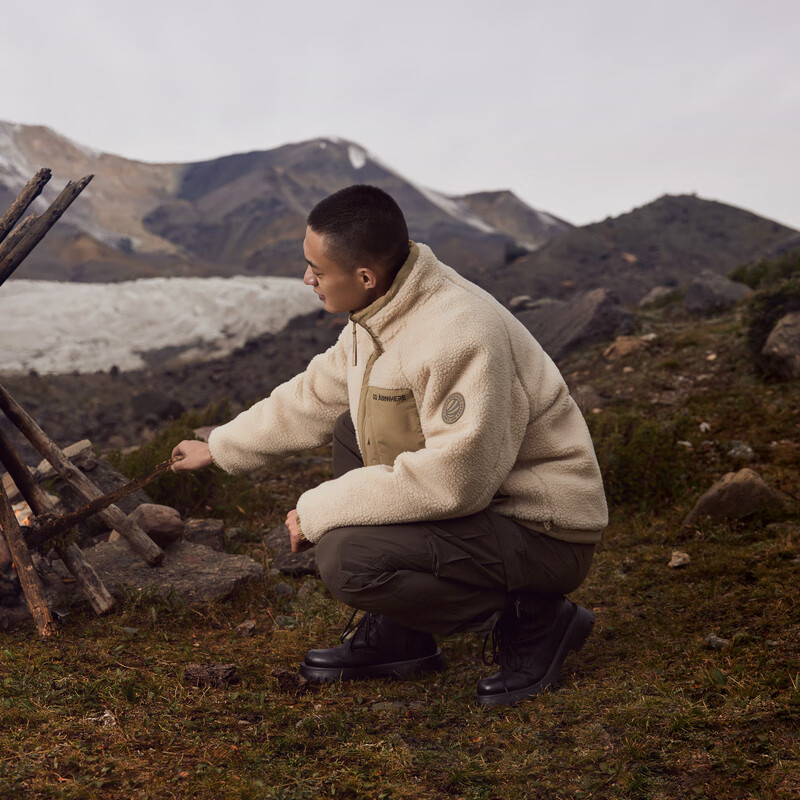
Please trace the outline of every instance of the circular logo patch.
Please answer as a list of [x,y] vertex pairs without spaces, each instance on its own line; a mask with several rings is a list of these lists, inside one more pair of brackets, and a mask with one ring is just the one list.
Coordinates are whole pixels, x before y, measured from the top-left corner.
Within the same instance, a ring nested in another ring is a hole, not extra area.
[[466,403],[464,396],[457,392],[450,395],[445,401],[442,413],[443,421],[448,424],[452,424],[460,419],[464,412]]

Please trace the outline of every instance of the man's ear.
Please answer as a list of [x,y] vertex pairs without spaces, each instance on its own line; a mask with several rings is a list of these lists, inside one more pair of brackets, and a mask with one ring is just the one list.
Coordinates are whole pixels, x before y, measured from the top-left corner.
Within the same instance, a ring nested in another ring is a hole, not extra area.
[[376,288],[378,284],[378,278],[377,273],[372,269],[367,267],[363,267],[358,269],[359,278],[362,283],[363,288],[368,290]]

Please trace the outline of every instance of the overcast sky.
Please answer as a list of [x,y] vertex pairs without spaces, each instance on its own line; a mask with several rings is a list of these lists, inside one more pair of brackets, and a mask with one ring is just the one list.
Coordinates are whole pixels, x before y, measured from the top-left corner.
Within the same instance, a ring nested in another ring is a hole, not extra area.
[[82,143],[131,158],[152,161],[191,161],[329,135],[357,141],[405,176],[449,194],[508,187],[532,205],[581,225],[625,212],[667,193],[691,193],[736,205],[800,229],[800,3],[796,0],[458,0],[408,0],[404,2],[228,0],[224,3],[193,0],[37,0],[19,0],[0,11],[0,120],[47,125]]

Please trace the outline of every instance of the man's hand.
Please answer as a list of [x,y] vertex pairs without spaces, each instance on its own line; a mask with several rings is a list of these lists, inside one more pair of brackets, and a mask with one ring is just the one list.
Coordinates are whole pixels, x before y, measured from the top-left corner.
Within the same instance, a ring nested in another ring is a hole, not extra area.
[[288,512],[285,524],[289,532],[290,537],[291,549],[292,553],[298,553],[310,549],[315,544],[305,539],[300,531],[298,515],[296,509],[294,509]]
[[213,463],[210,453],[209,445],[205,442],[193,440],[184,440],[175,447],[172,452],[172,458],[180,457],[180,460],[172,464],[171,469],[174,472],[185,470],[198,470],[209,466]]

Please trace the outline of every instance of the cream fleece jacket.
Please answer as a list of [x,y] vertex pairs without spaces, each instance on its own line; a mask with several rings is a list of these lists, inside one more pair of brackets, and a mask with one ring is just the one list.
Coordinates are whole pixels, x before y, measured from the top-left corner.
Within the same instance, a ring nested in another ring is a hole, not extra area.
[[432,520],[464,516],[487,508],[568,541],[597,542],[608,518],[602,480],[588,429],[557,367],[523,325],[493,297],[438,261],[428,246],[412,244],[411,254],[386,295],[352,316],[335,345],[312,360],[304,372],[275,389],[270,396],[212,432],[208,441],[214,461],[229,473],[244,473],[268,464],[272,457],[329,443],[336,418],[349,408],[366,465],[303,493],[296,506],[305,538],[315,542],[332,528]]

